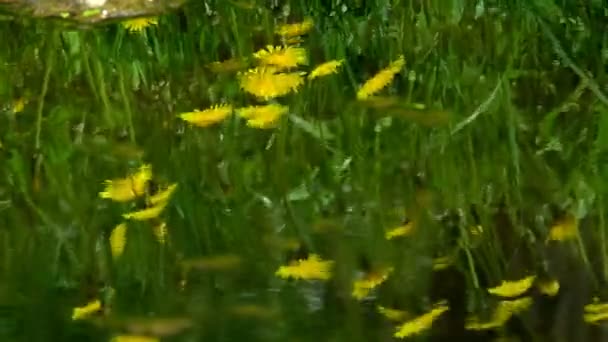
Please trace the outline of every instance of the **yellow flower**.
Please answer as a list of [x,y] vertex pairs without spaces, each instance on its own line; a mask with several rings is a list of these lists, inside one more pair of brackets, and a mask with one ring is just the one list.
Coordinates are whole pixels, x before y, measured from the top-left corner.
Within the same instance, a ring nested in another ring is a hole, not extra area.
[[72,320],[77,320],[84,319],[88,317],[101,310],[101,302],[98,300],[94,300],[81,307],[76,307],[73,309]]
[[553,279],[554,280],[548,280],[538,281],[537,286],[540,292],[548,296],[554,296],[559,292],[560,286],[559,282],[557,280]]
[[405,64],[405,60],[403,56],[399,56],[399,58],[391,63],[388,67],[382,70],[365,82],[357,92],[357,99],[364,100],[373,95],[387,86],[393,79],[396,74],[402,69]]
[[392,229],[386,232],[385,237],[388,240],[409,235],[412,233],[414,227],[413,222],[409,222],[405,224]]
[[594,303],[585,305],[584,310],[585,312],[592,313],[608,312],[608,303],[600,303],[598,299],[594,297]]
[[453,258],[450,256],[445,256],[441,257],[438,257],[433,259],[433,270],[436,271],[442,270],[448,268],[453,262]]
[[214,124],[218,123],[224,120],[227,116],[231,114],[233,109],[231,105],[216,105],[209,108],[201,111],[197,110],[180,114],[180,118],[194,125],[201,127],[207,127]]
[[291,24],[282,25],[276,28],[275,33],[285,38],[303,35],[309,32],[312,28],[314,24],[313,20],[310,18],[306,18],[303,22]]
[[410,314],[405,311],[396,309],[388,308],[378,305],[377,308],[378,312],[384,316],[388,319],[392,321],[400,322],[405,320],[409,315]]
[[151,196],[150,196],[149,200],[148,200],[150,204],[155,205],[165,203],[167,203],[178,186],[176,182],[173,184],[169,185],[166,189],[162,190]]
[[142,335],[118,335],[114,337],[113,337],[110,342],[159,342],[160,340],[159,338]]
[[446,311],[450,308],[444,303],[438,303],[431,311],[415,318],[407,321],[397,328],[397,330],[394,335],[397,338],[403,338],[415,335],[420,333],[425,330],[429,329],[432,325],[434,321]]
[[151,165],[145,164],[134,174],[128,176],[127,178],[110,180],[105,181],[105,190],[99,193],[100,197],[110,199],[119,202],[124,202],[132,200],[139,196],[145,194],[147,182],[152,178],[152,174]]
[[339,60],[334,60],[323,63],[314,68],[308,76],[309,79],[311,80],[315,78],[324,76],[337,73],[337,69],[341,66],[344,61],[343,58]]
[[371,272],[367,274],[361,279],[355,281],[353,288],[352,296],[357,299],[360,300],[364,299],[368,295],[370,291],[378,286],[384,282],[388,277],[393,270],[392,266],[376,272]]
[[22,112],[29,101],[27,98],[23,97],[16,99],[13,102],[12,109],[14,114]]
[[140,210],[124,214],[121,216],[125,219],[140,221],[144,221],[156,218],[161,214],[166,207],[167,203],[159,203],[157,205]]
[[306,50],[302,48],[288,46],[284,47],[267,45],[266,50],[262,49],[258,51],[253,55],[262,65],[273,66],[277,68],[277,70],[296,67],[299,65],[306,65],[308,61]]
[[297,91],[298,87],[303,84],[303,79],[302,74],[298,72],[290,73],[276,73],[276,69],[272,68],[255,68],[239,75],[239,79],[241,88],[254,95],[265,100],[285,95],[293,91]]
[[159,23],[158,22],[157,18],[137,18],[133,19],[127,20],[121,23],[123,27],[129,31],[131,33],[140,32],[144,30],[146,28],[150,26],[155,26]]
[[160,244],[165,244],[166,242],[166,237],[168,233],[167,231],[167,227],[165,222],[163,222],[155,226],[151,229],[153,229],[153,233],[157,240]]
[[489,288],[488,291],[491,294],[496,295],[502,297],[516,297],[522,294],[528,290],[532,285],[537,276],[530,276],[520,280],[514,281],[504,281],[498,286],[493,288]]
[[484,330],[497,328],[505,324],[512,316],[528,309],[532,303],[532,299],[529,297],[525,297],[514,300],[510,300],[500,301],[493,313],[491,320],[486,322],[480,322],[475,316],[468,319],[465,325],[465,328],[471,330]]
[[286,266],[282,266],[276,271],[276,275],[282,278],[289,278],[309,280],[327,280],[331,278],[331,270],[333,266],[333,261],[324,261],[317,254],[312,254],[306,259],[301,259],[293,262]]
[[278,104],[268,104],[270,105],[258,106],[251,106],[239,109],[237,111],[240,117],[247,119],[247,123],[250,127],[261,128],[269,128],[273,127],[280,117],[287,113],[289,107]]
[[554,224],[550,230],[549,235],[547,239],[549,241],[564,241],[570,239],[576,239],[578,232],[578,227],[576,218],[572,215],[569,215],[564,218],[558,221]]
[[127,224],[123,222],[115,227],[112,231],[110,235],[109,240],[112,257],[115,258],[121,256],[124,250],[126,243]]

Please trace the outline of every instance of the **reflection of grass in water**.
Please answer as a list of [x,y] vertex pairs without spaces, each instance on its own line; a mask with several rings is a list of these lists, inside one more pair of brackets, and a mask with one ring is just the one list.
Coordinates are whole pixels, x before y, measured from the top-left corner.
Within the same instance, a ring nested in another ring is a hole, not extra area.
[[[251,2],[237,1],[214,9],[192,3],[182,11],[161,16],[155,28],[128,35],[120,24],[71,32],[44,22],[0,22],[1,32],[10,32],[0,49],[1,153],[0,199],[4,230],[0,231],[3,305],[27,308],[5,319],[39,326],[47,335],[80,336],[88,331],[102,340],[122,330],[111,321],[117,317],[188,317],[188,327],[175,333],[213,340],[383,340],[405,327],[402,336],[427,325],[435,338],[474,338],[505,333],[532,334],[551,340],[557,333],[575,340],[592,339],[595,327],[583,325],[583,307],[596,294],[601,302],[607,270],[604,222],[604,153],[606,133],[603,64],[596,47],[608,45],[595,28],[602,27],[597,8],[528,8],[522,3],[509,9],[459,6],[461,1],[360,11],[353,9],[294,28],[308,31],[301,39],[301,49],[275,59],[253,53],[293,38],[276,36],[281,23],[292,23],[324,8],[303,8],[292,2],[289,17]],[[106,179],[119,179],[146,162],[153,165],[155,185],[138,185],[138,199],[118,203],[97,197]],[[314,255],[334,263],[321,282],[279,279],[277,269]],[[151,199],[173,182],[180,185],[162,203],[162,210],[143,221],[130,221],[113,256],[109,240],[122,215],[152,208]],[[271,75],[292,75],[297,81],[284,90],[261,78],[245,87],[239,77],[263,57]],[[73,309],[100,298],[102,308],[94,313],[95,326],[69,320]],[[209,119],[196,112],[201,128],[179,119],[179,114],[227,103],[231,109]],[[486,289],[520,279],[534,279],[512,298],[496,298]],[[384,69],[392,72],[367,94],[356,98],[362,84]],[[407,312],[392,324],[383,316],[388,309]],[[470,319],[491,332],[465,330]],[[527,310],[509,309],[528,298],[534,302]],[[386,266],[394,270],[378,279],[371,276]],[[44,302],[58,303],[44,311],[31,309]],[[327,72],[312,72],[316,66],[332,61]],[[402,227],[398,238],[386,239],[387,232]],[[574,313],[567,321],[554,313],[566,310]],[[444,299],[450,310],[432,311]],[[364,290],[352,295],[356,279]],[[22,331],[26,339],[35,339],[36,332]],[[391,67],[403,54],[405,65]],[[48,316],[61,323],[43,323]]]

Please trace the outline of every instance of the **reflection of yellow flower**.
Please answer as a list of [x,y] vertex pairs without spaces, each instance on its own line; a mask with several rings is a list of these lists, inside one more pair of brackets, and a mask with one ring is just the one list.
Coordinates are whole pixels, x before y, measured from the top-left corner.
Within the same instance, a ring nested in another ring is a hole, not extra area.
[[275,274],[282,278],[290,278],[308,280],[327,280],[331,278],[331,270],[333,265],[333,261],[324,261],[317,254],[312,254],[306,259],[301,259],[293,262],[286,266],[279,267]]
[[155,337],[140,335],[119,335],[114,337],[113,337],[110,342],[160,342],[159,338]]
[[405,224],[392,229],[386,232],[385,237],[388,240],[409,235],[412,233],[414,227],[413,222],[409,222]]
[[392,321],[400,322],[405,320],[408,316],[409,315],[406,311],[390,308],[378,305],[377,308],[378,312],[384,316],[388,319]]
[[207,127],[220,122],[224,120],[232,111],[232,106],[228,105],[216,105],[209,108],[201,111],[197,110],[180,114],[180,118],[194,125],[201,127]]
[[144,221],[156,218],[162,213],[165,208],[167,203],[162,202],[154,206],[143,209],[128,213],[122,215],[124,219],[127,219],[139,221]]
[[274,32],[285,38],[303,35],[307,33],[307,32],[311,30],[314,24],[313,20],[307,17],[303,22],[283,25],[279,26]]
[[143,31],[146,28],[150,26],[155,26],[159,23],[158,22],[157,18],[137,18],[133,19],[127,20],[121,23],[123,27],[132,33],[139,32]]
[[319,65],[312,70],[308,76],[309,79],[311,79],[337,73],[337,69],[341,66],[344,61],[343,59],[339,60],[334,60],[323,63]]
[[240,85],[245,91],[265,100],[285,95],[293,91],[296,91],[303,83],[302,74],[298,72],[290,73],[276,73],[276,69],[270,68],[255,68],[239,75]]
[[384,282],[388,277],[393,270],[392,266],[384,269],[377,272],[371,272],[367,274],[361,279],[355,281],[354,283],[352,295],[355,299],[362,300],[367,296],[371,290],[375,288]]
[[420,333],[430,328],[435,320],[450,308],[444,303],[438,303],[431,311],[424,314],[413,319],[407,321],[398,327],[396,332],[395,332],[394,336],[398,338],[403,338],[415,335]]
[[139,196],[143,195],[145,192],[147,183],[152,177],[152,173],[150,165],[147,164],[140,167],[140,169],[134,174],[128,176],[127,178],[110,180],[105,181],[105,190],[99,193],[100,197],[103,198],[111,199],[118,202],[124,202],[132,200]]
[[488,291],[491,294],[503,297],[516,297],[522,294],[528,290],[532,285],[537,276],[530,276],[520,280],[514,281],[504,281],[498,286],[493,288],[489,288]]
[[111,253],[113,258],[117,258],[123,253],[126,243],[127,224],[123,222],[115,227],[112,231],[109,238],[110,247]]
[[84,319],[101,310],[101,302],[98,300],[94,300],[81,307],[76,307],[73,309],[72,320],[75,320]]
[[557,280],[553,279],[551,280],[547,279],[547,280],[540,281],[536,284],[540,292],[548,296],[554,296],[559,292],[560,286],[559,282]]
[[357,92],[357,99],[364,100],[373,95],[379,91],[387,86],[393,79],[396,74],[402,69],[405,64],[405,60],[403,56],[399,56],[399,58],[391,63],[388,67],[382,70],[365,82]]
[[270,105],[258,106],[253,106],[242,108],[238,110],[238,114],[242,117],[247,119],[247,123],[250,127],[261,128],[269,128],[273,127],[280,117],[284,115],[288,111],[288,107],[278,104],[268,104]]
[[532,299],[529,297],[525,297],[514,300],[510,300],[500,301],[493,313],[491,320],[486,322],[480,322],[477,317],[470,317],[466,323],[465,328],[469,330],[484,330],[497,328],[503,325],[513,316],[528,309],[532,304]]
[[304,48],[293,47],[289,46],[284,47],[268,45],[265,50],[263,49],[256,52],[253,56],[263,65],[275,66],[278,69],[283,69],[296,67],[299,65],[304,65],[308,63],[306,52]]
[[556,222],[551,228],[547,240],[550,241],[564,241],[569,239],[573,239],[577,237],[578,229],[577,221],[575,217],[571,215],[569,215]]

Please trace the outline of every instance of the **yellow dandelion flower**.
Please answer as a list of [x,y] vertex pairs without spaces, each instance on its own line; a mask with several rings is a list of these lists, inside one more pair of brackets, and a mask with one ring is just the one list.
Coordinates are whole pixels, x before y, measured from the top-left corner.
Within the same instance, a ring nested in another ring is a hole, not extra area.
[[126,202],[135,199],[135,198],[144,194],[146,190],[147,183],[152,177],[152,173],[151,166],[147,164],[141,166],[138,172],[128,176],[127,178],[110,180],[105,181],[105,190],[99,193],[99,197],[110,199],[119,202]]
[[272,68],[255,68],[239,75],[239,79],[241,88],[259,98],[266,100],[285,95],[291,92],[295,92],[303,83],[302,73],[297,72],[291,73],[276,73],[276,69]]
[[608,312],[601,312],[597,313],[584,313],[584,321],[588,323],[596,323],[607,320],[608,318]]
[[111,252],[113,258],[117,258],[123,254],[126,243],[126,236],[128,227],[126,223],[121,223],[114,228],[111,233],[109,239],[110,246]]
[[357,299],[361,300],[368,296],[369,292],[375,288],[383,283],[389,276],[393,269],[392,267],[388,267],[378,272],[371,272],[367,274],[361,279],[355,281],[353,287],[352,296]]
[[405,224],[392,229],[386,232],[385,237],[387,240],[391,240],[400,237],[402,237],[410,235],[413,231],[414,227],[413,222],[409,222]]
[[288,112],[288,107],[278,104],[268,104],[270,105],[258,106],[251,106],[239,109],[237,111],[240,117],[247,119],[247,123],[250,127],[259,128],[269,128],[274,127],[279,118]]
[[572,215],[569,215],[564,218],[558,221],[554,224],[550,230],[549,235],[546,241],[563,241],[576,238],[578,233],[578,226],[576,218]]
[[330,279],[332,274],[331,272],[333,265],[333,261],[324,261],[317,254],[312,254],[306,259],[301,259],[291,263],[287,266],[282,266],[276,271],[276,275],[282,278],[289,278],[309,280],[326,280]]
[[444,256],[442,257],[438,257],[433,259],[433,264],[432,269],[435,271],[443,270],[447,268],[452,265],[454,259],[450,256]]
[[493,329],[504,325],[512,316],[520,313],[528,309],[532,304],[532,299],[529,297],[524,297],[514,300],[508,300],[500,301],[494,311],[491,320],[486,322],[481,322],[475,317],[469,318],[466,323],[465,328],[471,330],[482,330]]
[[166,242],[166,237],[168,233],[167,228],[167,226],[165,222],[160,223],[160,224],[153,226],[153,233],[155,237],[160,244],[165,244]]
[[12,108],[13,113],[17,114],[18,113],[22,112],[29,101],[29,100],[24,97],[22,97],[13,101]]
[[308,61],[306,50],[303,48],[288,46],[285,47],[268,45],[265,50],[263,48],[252,55],[259,61],[261,65],[272,66],[277,68],[277,70],[297,67],[299,65],[306,65]]
[[585,312],[592,313],[608,312],[608,303],[601,303],[597,297],[593,298],[593,303],[585,305],[584,310]]
[[156,218],[162,213],[165,208],[167,203],[159,203],[157,205],[140,210],[124,214],[121,216],[125,219],[140,221],[144,221]]
[[290,24],[281,25],[275,29],[275,33],[285,38],[303,35],[307,33],[313,28],[314,24],[313,20],[310,18],[306,18],[303,22]]
[[182,113],[178,116],[182,119],[194,125],[201,127],[207,127],[220,122],[224,120],[228,116],[232,113],[233,108],[229,105],[216,105],[209,108],[201,111],[197,110],[190,112]]
[[528,277],[515,281],[502,281],[501,285],[488,289],[488,293],[502,297],[516,297],[522,294],[528,290],[532,285],[537,276],[528,276]]
[[405,64],[405,58],[401,55],[398,59],[394,61],[386,68],[382,70],[365,82],[357,92],[357,99],[364,100],[373,95],[384,88],[390,83],[391,83],[395,75],[402,69]]
[[160,340],[159,338],[155,337],[148,336],[142,335],[117,335],[110,340],[110,342],[159,342]]
[[340,59],[341,60],[334,60],[323,63],[319,65],[312,70],[308,76],[309,80],[324,76],[337,73],[338,68],[343,64],[344,60]]
[[386,307],[378,305],[377,309],[380,314],[384,316],[391,321],[400,322],[404,321],[410,315],[408,312],[401,310]]
[[548,296],[555,296],[559,292],[560,286],[559,282],[557,280],[553,279],[551,280],[547,279],[547,280],[540,281],[537,283],[537,287],[541,293],[542,293]]
[[148,200],[150,204],[155,205],[165,203],[167,203],[178,186],[176,182],[173,184],[169,185],[166,189],[162,190],[151,196]]
[[430,328],[435,320],[450,308],[444,303],[438,303],[431,311],[424,314],[413,319],[407,321],[398,327],[396,333],[395,331],[394,337],[399,338],[403,338],[415,335],[420,333]]
[[136,18],[134,19],[126,20],[121,23],[123,27],[131,33],[141,32],[142,31],[146,28],[150,26],[155,26],[159,23],[157,18]]
[[88,303],[81,307],[75,307],[73,310],[72,316],[72,320],[78,320],[87,318],[101,310],[101,301],[96,299]]

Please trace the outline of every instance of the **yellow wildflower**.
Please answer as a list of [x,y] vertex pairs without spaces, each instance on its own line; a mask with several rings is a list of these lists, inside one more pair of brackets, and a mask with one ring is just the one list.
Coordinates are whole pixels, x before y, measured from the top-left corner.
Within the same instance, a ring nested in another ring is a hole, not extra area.
[[269,128],[273,127],[280,117],[287,113],[289,107],[278,104],[268,104],[270,105],[258,106],[251,106],[239,109],[237,111],[240,116],[247,119],[247,123],[250,127],[261,128]]
[[445,256],[441,257],[438,257],[433,259],[433,265],[432,267],[434,271],[437,271],[445,269],[449,267],[453,262],[453,258],[450,256]]
[[167,203],[159,203],[157,205],[140,210],[124,214],[121,216],[125,219],[140,221],[144,221],[156,218],[162,213],[165,208]]
[[307,18],[302,22],[298,23],[288,24],[282,25],[275,29],[275,33],[285,38],[304,35],[309,32],[312,28],[314,24],[313,20],[311,18]]
[[396,74],[402,69],[405,64],[405,58],[401,55],[386,68],[382,70],[365,82],[357,92],[357,99],[364,100],[373,95],[387,86],[393,79]]
[[276,73],[276,69],[272,68],[255,68],[239,75],[239,79],[241,88],[254,95],[265,100],[285,95],[293,91],[296,91],[303,83],[303,79],[302,74],[298,72],[290,73]]
[[355,281],[353,288],[352,296],[357,299],[360,300],[364,299],[368,295],[370,291],[378,286],[384,282],[388,277],[393,270],[392,266],[376,272],[371,272],[367,274],[361,279]]
[[159,23],[158,22],[157,18],[137,18],[133,19],[127,20],[121,23],[123,27],[129,31],[131,33],[140,32],[144,30],[146,28],[150,26],[155,26]]
[[100,311],[101,309],[101,302],[97,299],[92,301],[81,307],[76,307],[73,309],[72,320],[77,320],[84,319]]
[[306,50],[303,48],[288,46],[285,47],[268,45],[266,50],[262,49],[258,51],[253,55],[262,65],[273,66],[277,68],[277,70],[297,67],[299,65],[306,65],[308,61]]
[[166,242],[166,237],[168,233],[167,230],[167,226],[165,222],[160,223],[160,224],[153,226],[152,231],[153,229],[153,233],[157,240],[160,244],[165,244]]
[[586,312],[593,313],[608,312],[608,303],[600,303],[598,298],[594,298],[594,299],[593,303],[585,305],[584,310]]
[[413,222],[409,222],[405,224],[392,229],[386,232],[385,237],[388,240],[409,235],[412,233],[414,227]]
[[112,231],[109,238],[110,247],[113,258],[117,258],[117,257],[121,256],[124,250],[126,243],[127,224],[123,222],[115,227]]
[[105,181],[105,190],[99,193],[101,198],[107,198],[119,202],[124,202],[132,200],[139,196],[145,194],[147,182],[152,179],[152,174],[151,165],[145,164],[134,174],[128,176],[127,178],[110,180]]
[[289,278],[309,280],[327,280],[331,278],[331,270],[333,265],[333,261],[324,261],[317,254],[312,254],[306,259],[300,259],[291,263],[287,266],[282,266],[276,271],[276,275],[282,278]]
[[507,300],[499,302],[494,312],[490,321],[485,322],[481,322],[475,317],[469,318],[466,323],[465,328],[471,330],[484,330],[497,328],[505,324],[512,316],[528,309],[532,303],[532,299],[529,297],[525,297],[514,300]]
[[16,99],[13,101],[12,110],[14,114],[19,113],[23,111],[26,105],[29,101],[27,98],[23,97]]
[[435,320],[450,308],[444,303],[438,303],[431,311],[424,314],[413,319],[407,321],[397,328],[397,330],[394,335],[394,337],[399,338],[403,338],[415,335],[420,333],[430,328]]
[[309,79],[311,80],[315,78],[324,76],[337,73],[337,69],[341,66],[344,61],[343,58],[339,60],[334,60],[323,63],[314,68],[308,76]]
[[166,189],[162,190],[151,196],[150,196],[149,200],[148,200],[150,204],[155,205],[163,203],[167,203],[176,189],[177,187],[177,183],[176,183],[169,185]]
[[515,281],[504,281],[498,286],[493,288],[489,288],[488,291],[491,294],[496,295],[502,297],[516,297],[522,294],[528,290],[532,285],[537,276],[528,276],[528,277]]
[[201,111],[197,110],[180,114],[180,118],[194,125],[201,127],[207,127],[220,122],[224,120],[228,116],[232,113],[233,108],[229,105],[216,105],[209,108]]
[[378,305],[377,308],[378,312],[384,316],[391,321],[400,322],[404,321],[409,315],[406,311],[390,308]]
[[560,286],[559,282],[558,281],[554,279],[550,280],[546,279],[548,280],[538,281],[537,286],[540,292],[548,296],[554,296],[559,292]]
[[160,340],[159,338],[155,337],[148,336],[142,335],[118,335],[114,337],[113,337],[110,342],[159,342]]
[[578,227],[576,218],[572,215],[569,215],[564,218],[558,221],[554,224],[550,230],[549,235],[547,239],[549,241],[564,241],[570,239],[576,239],[578,232]]

